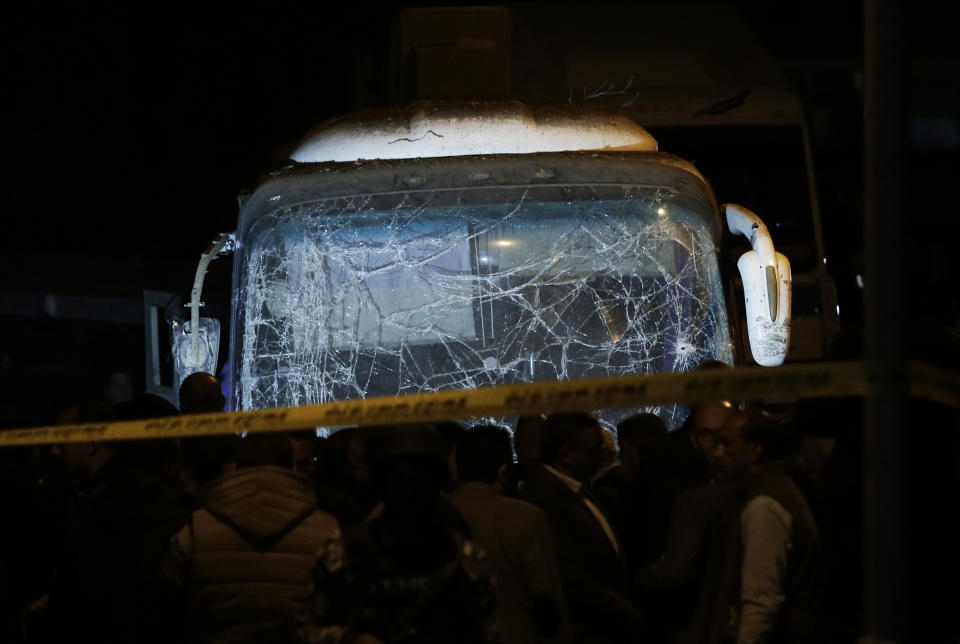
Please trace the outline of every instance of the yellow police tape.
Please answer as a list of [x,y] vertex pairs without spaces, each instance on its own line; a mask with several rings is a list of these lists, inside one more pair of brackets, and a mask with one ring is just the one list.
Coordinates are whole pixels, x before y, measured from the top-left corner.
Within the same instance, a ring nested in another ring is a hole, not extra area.
[[960,408],[960,374],[925,364],[911,363],[907,374],[870,375],[862,362],[835,362],[781,366],[775,368],[753,367],[498,386],[333,402],[308,406],[190,415],[135,421],[41,427],[0,432],[0,447],[88,441],[171,438],[251,432],[285,431],[332,427],[425,422],[489,416],[515,416],[553,412],[642,407],[673,403],[700,403],[711,400],[792,400],[812,398],[863,396],[869,393],[873,384],[884,378],[909,379],[909,394]]

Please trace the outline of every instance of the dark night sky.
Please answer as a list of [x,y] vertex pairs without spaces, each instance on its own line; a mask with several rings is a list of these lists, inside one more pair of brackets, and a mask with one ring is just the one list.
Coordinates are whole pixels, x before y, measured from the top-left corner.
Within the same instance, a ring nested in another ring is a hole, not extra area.
[[[7,155],[7,246],[18,252],[66,253],[142,261],[195,256],[213,233],[234,228],[237,193],[254,186],[258,175],[275,164],[279,155],[314,123],[355,107],[358,85],[374,95],[386,81],[382,64],[361,64],[386,60],[392,18],[404,2],[359,3],[334,10],[320,2],[225,9],[167,6],[152,12],[117,7],[73,8],[42,5],[9,16],[6,39]],[[804,11],[786,11],[776,3],[742,0],[736,4],[773,54],[785,65],[800,89],[811,119],[849,119],[857,98],[852,87],[862,48],[862,14],[860,2],[804,2]],[[911,55],[926,59],[952,56],[956,70],[950,23],[911,3],[905,48]],[[3,289],[75,290],[84,286],[63,278],[63,271],[45,270],[12,279],[7,269]],[[940,90],[956,105],[957,80],[948,78],[921,79],[927,101]],[[842,152],[854,157],[860,151],[854,137]],[[145,281],[163,277],[144,267]],[[825,71],[834,75],[819,83],[816,75]],[[859,132],[860,122],[850,120],[848,129]],[[836,107],[846,100],[846,112]]]
[[[358,96],[384,96],[392,20],[405,3],[352,3],[337,8],[317,2],[221,8],[166,4],[144,7],[40,4],[5,15],[6,181],[1,292],[118,296],[138,300],[144,288],[188,293],[199,254],[214,234],[235,229],[238,192],[254,189],[259,175],[277,164],[293,142],[319,121],[358,106]],[[862,3],[842,1],[789,4],[741,0],[735,4],[801,92],[811,126],[824,218],[829,219],[827,249],[848,279],[858,268],[862,110],[856,80],[862,57]],[[951,116],[960,113],[960,68],[954,33],[957,22],[920,3],[907,3],[903,47],[910,73],[905,95],[910,115]],[[12,374],[30,355],[10,360],[11,352],[0,346],[0,370]],[[211,270],[207,285],[226,291],[229,270]],[[950,175],[939,161],[932,181],[945,195]]]
[[[226,10],[166,7],[153,12],[115,7],[57,9],[45,5],[11,17],[7,42],[7,97],[15,117],[8,118],[7,155],[14,169],[7,174],[8,242],[13,251],[50,254],[33,275],[5,273],[4,289],[110,293],[187,285],[193,260],[212,234],[235,227],[237,193],[254,186],[258,175],[276,163],[278,155],[316,122],[354,107],[357,85],[379,88],[387,79],[356,70],[359,61],[386,60],[391,21],[403,2],[372,4],[364,3],[333,10],[319,2]],[[813,11],[788,16],[759,2],[740,2],[741,8],[778,56],[852,61],[860,54],[860,9],[854,2],[843,12],[833,8],[826,22]],[[129,261],[123,280],[103,275],[95,285],[82,270],[83,279],[71,279],[68,271],[55,268],[68,254]]]
[[[53,254],[67,253],[126,260],[148,281],[163,277],[142,264],[145,258],[160,261],[185,255],[194,258],[214,233],[234,229],[237,193],[253,186],[259,173],[273,165],[276,152],[316,121],[350,107],[343,90],[357,43],[343,39],[343,33],[360,33],[364,21],[360,13],[269,9],[220,12],[209,9],[145,13],[117,8],[36,13],[18,16],[8,48],[8,95],[17,118],[9,120],[8,159],[13,159],[7,217],[13,228],[8,238],[14,249]],[[59,271],[42,270],[34,286],[29,279],[22,287],[57,290],[58,282],[73,292],[79,286],[69,279],[48,279]],[[127,289],[131,280],[108,280],[111,284],[93,290]]]

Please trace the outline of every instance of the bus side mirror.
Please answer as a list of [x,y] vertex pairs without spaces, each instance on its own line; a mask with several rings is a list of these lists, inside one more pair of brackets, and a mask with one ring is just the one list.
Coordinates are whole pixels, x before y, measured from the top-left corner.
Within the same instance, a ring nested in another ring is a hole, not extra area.
[[725,204],[721,206],[731,233],[744,235],[750,242],[752,249],[741,256],[737,264],[743,283],[747,326],[751,352],[754,359],[760,366],[778,366],[784,362],[789,347],[791,307],[791,270],[789,260],[783,255],[775,251],[769,231],[761,219],[750,210],[735,204]]

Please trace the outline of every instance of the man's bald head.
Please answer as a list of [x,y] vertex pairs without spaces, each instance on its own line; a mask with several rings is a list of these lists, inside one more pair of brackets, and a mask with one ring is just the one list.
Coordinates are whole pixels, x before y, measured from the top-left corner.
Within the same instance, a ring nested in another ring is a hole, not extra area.
[[714,439],[725,422],[737,411],[729,401],[711,401],[697,407],[694,413],[693,431],[691,437],[695,446],[708,457],[712,449]]
[[784,459],[788,454],[783,427],[774,422],[768,414],[755,410],[736,411],[727,417],[720,429],[714,442],[714,457],[715,461],[728,480],[735,481],[742,479],[748,468],[764,461]]
[[185,414],[218,412],[223,410],[226,404],[226,400],[221,391],[220,384],[213,375],[203,372],[197,372],[188,376],[182,383],[179,390],[180,411]]

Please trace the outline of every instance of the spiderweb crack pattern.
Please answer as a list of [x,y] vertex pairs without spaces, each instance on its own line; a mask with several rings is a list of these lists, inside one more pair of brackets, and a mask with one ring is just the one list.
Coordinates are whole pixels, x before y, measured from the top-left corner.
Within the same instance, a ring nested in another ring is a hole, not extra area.
[[[243,409],[321,403],[326,401],[528,382],[688,370],[707,359],[733,360],[715,247],[704,221],[670,191],[632,186],[578,186],[547,192],[537,188],[503,189],[480,200],[468,194],[417,192],[391,196],[392,205],[385,208],[383,196],[329,199],[283,208],[260,218],[247,235],[239,292],[242,351],[237,395]],[[679,425],[687,413],[685,407],[671,405],[644,409],[659,414],[672,428]],[[601,411],[607,427],[638,410]]]

